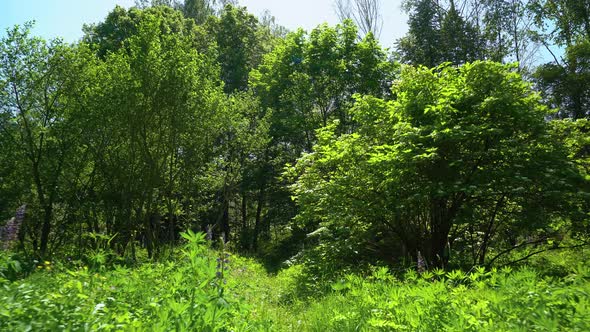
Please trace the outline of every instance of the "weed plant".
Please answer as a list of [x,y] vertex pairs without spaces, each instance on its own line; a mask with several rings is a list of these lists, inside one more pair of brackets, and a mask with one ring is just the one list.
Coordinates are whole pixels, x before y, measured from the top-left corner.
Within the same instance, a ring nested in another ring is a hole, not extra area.
[[[554,253],[537,258],[530,263],[552,263],[546,270],[539,266],[506,267],[499,269],[476,268],[468,272],[431,270],[420,273],[413,269],[395,277],[387,267],[373,267],[369,273],[344,275],[336,281],[317,286],[313,289],[330,289],[312,297],[306,286],[317,279],[302,265],[294,265],[275,274],[268,274],[263,265],[251,259],[228,254],[222,245],[218,251],[211,250],[204,235],[190,232],[183,234],[186,241],[178,260],[142,264],[135,268],[121,267],[106,269],[82,267],[68,270],[55,262],[42,262],[36,268],[36,272],[21,280],[11,281],[4,278],[0,287],[0,331],[293,331],[590,331],[590,269],[584,261],[572,259],[569,255]],[[561,264],[568,264],[565,274],[554,274]]]

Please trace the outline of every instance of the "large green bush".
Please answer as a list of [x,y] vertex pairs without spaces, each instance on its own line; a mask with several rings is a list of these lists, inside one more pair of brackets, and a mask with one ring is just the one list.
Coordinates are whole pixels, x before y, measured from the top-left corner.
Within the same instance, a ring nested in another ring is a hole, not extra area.
[[448,266],[448,260],[455,264],[482,265],[494,262],[497,254],[507,253],[513,248],[545,243],[559,236],[560,226],[583,220],[584,178],[568,158],[566,148],[552,133],[546,117],[549,111],[541,102],[540,98],[511,66],[488,62],[477,62],[459,67],[445,65],[434,69],[405,67],[392,89],[395,100],[387,101],[370,96],[359,97],[352,111],[355,130],[351,134],[338,135],[337,124],[321,129],[318,134],[319,140],[311,153],[304,155],[289,172],[298,179],[293,188],[296,199],[301,209],[297,218],[301,225],[318,228],[315,257],[319,257],[317,264],[357,265],[359,261],[399,263],[407,260],[415,262],[419,251],[429,265]]

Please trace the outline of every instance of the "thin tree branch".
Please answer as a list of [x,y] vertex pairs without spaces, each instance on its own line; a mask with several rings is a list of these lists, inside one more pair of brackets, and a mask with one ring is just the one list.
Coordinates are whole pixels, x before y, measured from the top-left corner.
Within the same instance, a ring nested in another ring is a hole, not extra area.
[[543,239],[535,241],[529,242],[524,242],[502,251],[491,259],[486,265],[490,266],[495,260],[504,255],[514,250],[525,246],[530,245],[545,243],[546,239],[544,237]]
[[589,245],[590,244],[585,242],[585,243],[572,246],[560,247],[552,247],[541,250],[536,251],[525,256],[519,259],[502,265],[501,267],[518,263],[519,262],[523,261],[537,254],[549,251],[565,249],[573,249],[578,248]]

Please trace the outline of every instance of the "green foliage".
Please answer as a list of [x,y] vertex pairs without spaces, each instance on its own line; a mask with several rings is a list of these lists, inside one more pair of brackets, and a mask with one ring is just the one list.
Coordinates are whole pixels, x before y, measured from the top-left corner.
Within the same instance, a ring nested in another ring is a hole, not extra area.
[[533,30],[533,16],[529,7],[535,0],[486,0],[482,1],[466,0],[404,0],[403,7],[409,15],[407,35],[397,41],[397,49],[401,61],[408,64],[435,67],[447,61],[457,65],[478,60],[487,60],[499,62],[516,61],[521,69],[531,69],[538,47],[532,38]]
[[184,12],[185,17],[193,19],[197,24],[203,24],[214,12],[213,4],[215,4],[216,0],[185,0],[181,7],[183,14]]
[[273,41],[267,28],[262,25],[255,16],[248,13],[245,7],[240,8],[229,5],[224,8],[219,17],[212,17],[207,21],[206,28],[215,38],[218,49],[218,61],[221,67],[221,78],[225,84],[224,88],[227,93],[238,91],[244,91],[248,89],[249,73],[261,63],[263,55],[269,51],[272,46]]
[[111,251],[111,243],[117,236],[117,234],[110,236],[90,232],[92,233],[83,234],[90,243],[85,253],[85,260],[89,268],[97,271],[104,272],[107,267],[112,267],[113,262],[116,255]]
[[291,241],[296,242],[302,231],[296,226],[285,231],[284,225],[296,214],[297,210],[287,188],[288,180],[279,178],[285,164],[294,162],[302,152],[310,151],[317,139],[315,131],[335,119],[340,120],[339,132],[346,132],[355,126],[347,110],[355,93],[364,93],[382,96],[389,96],[388,84],[392,81],[398,67],[388,60],[385,52],[370,34],[362,40],[358,40],[356,27],[348,20],[342,24],[332,27],[321,25],[309,33],[299,30],[286,36],[264,58],[259,67],[250,73],[250,86],[266,112],[272,112],[269,116],[269,132],[270,140],[264,155],[264,162],[260,164],[257,183],[260,212],[257,216],[253,242],[257,243],[259,234],[268,238],[272,224],[283,235],[292,236]]
[[[324,24],[306,34],[302,29],[288,35],[268,14],[258,19],[230,0],[138,0],[135,8],[116,7],[103,22],[84,27],[85,38],[71,45],[30,36],[31,23],[9,29],[0,40],[0,218],[2,247],[13,251],[0,251],[0,330],[153,330],[157,331],[358,330],[567,330],[588,331],[588,253],[590,193],[589,125],[587,118],[590,46],[588,1],[536,0],[437,1],[408,0],[411,33],[398,44],[403,61],[439,68],[400,67],[369,33],[362,40],[350,19],[332,28]],[[531,12],[539,24],[538,42],[549,40],[566,48],[564,57],[537,70],[536,81],[544,100],[517,74],[524,66],[474,61],[478,59],[525,60]],[[228,254],[229,249],[253,253],[264,260],[267,270],[253,260]],[[542,26],[547,23],[556,30],[543,35]],[[216,251],[208,247],[216,237],[221,239]],[[550,113],[575,120],[552,120]],[[5,222],[20,205],[17,217]],[[207,235],[187,230],[208,229]]]
[[[246,90],[247,74],[261,59],[263,53],[272,44],[269,31],[243,9],[229,7],[219,20],[213,19],[207,29],[217,31],[214,37],[169,5],[142,9],[116,7],[102,23],[86,27],[84,40],[74,45],[65,45],[58,41],[49,43],[28,34],[29,25],[11,29],[0,45],[3,66],[0,75],[2,109],[0,113],[2,150],[0,168],[2,202],[0,216],[4,220],[14,208],[26,203],[31,207],[21,233],[19,249],[45,257],[60,250],[79,259],[95,261],[97,269],[125,254],[134,261],[139,241],[147,248],[149,257],[157,257],[164,251],[163,244],[177,242],[180,230],[214,224],[217,232],[230,236],[229,206],[240,199],[244,202],[242,232],[242,248],[251,248],[249,219],[253,219],[256,199],[268,142],[270,110],[262,110],[256,96],[245,92],[229,96],[223,93],[223,75],[228,71],[239,71],[238,90]],[[232,59],[220,57],[218,45],[224,57],[229,49],[238,50],[243,46],[221,43],[225,34],[232,34],[243,31],[248,49],[241,60],[242,68]],[[89,234],[111,237],[117,235],[108,246],[97,251]],[[257,224],[263,214],[257,213]]]
[[155,36],[174,34],[172,35],[184,35],[188,40],[189,44],[200,52],[208,52],[211,48],[212,39],[208,37],[204,29],[196,25],[194,20],[185,18],[181,12],[167,6],[159,6],[147,8],[142,10],[134,7],[127,10],[117,5],[109,14],[104,21],[95,25],[85,25],[83,29],[85,33],[83,41],[89,44],[99,57],[104,58],[110,53],[115,53],[122,48],[124,49],[128,47],[129,38],[135,35],[139,32],[139,27],[142,23],[151,16],[155,16],[159,18],[157,31],[154,31]]
[[483,51],[481,45],[483,38],[471,22],[467,22],[456,8],[455,3],[451,0],[449,10],[444,10],[437,2],[429,0],[405,1],[406,8],[409,13],[409,33],[397,42],[397,49],[403,62],[414,65],[423,65],[429,67],[434,67],[445,62],[450,62],[457,65],[483,58]]
[[450,1],[450,6],[446,10],[435,1],[429,0],[419,0],[415,1],[405,1],[404,5],[409,14],[409,30],[406,36],[398,40],[397,47],[402,62],[414,65],[423,65],[429,67],[435,67],[447,61],[457,65],[483,58],[483,51],[482,47],[483,37],[478,29],[470,22],[465,19],[455,5],[455,1]]
[[564,120],[557,120],[551,121],[552,129],[554,132],[554,136],[560,140],[566,147],[568,152],[568,156],[576,165],[582,174],[588,179],[590,172],[590,119],[584,119],[572,120],[566,119]]
[[356,28],[349,20],[334,28],[323,25],[315,29],[308,35],[302,30],[290,34],[269,54],[265,58],[261,66],[251,74],[252,86],[260,97],[264,106],[274,110],[274,115],[272,132],[276,140],[290,139],[298,146],[309,149],[314,140],[314,130],[327,124],[329,120],[336,118],[341,120],[343,127],[349,120],[345,110],[354,93],[371,94],[377,96],[389,95],[386,85],[394,78],[396,66],[387,60],[386,55],[371,35],[358,42]]
[[538,67],[534,76],[539,89],[552,107],[555,107],[557,111],[556,115],[560,118],[571,118],[575,119],[588,118],[589,115],[586,106],[590,99],[590,57],[590,39],[581,39],[576,44],[567,46],[565,52],[564,63],[547,63]]
[[[373,262],[376,258],[399,264],[407,256],[414,262],[418,250],[426,256],[428,265],[442,266],[447,262],[449,243],[456,253],[472,254],[471,264],[485,264],[487,251],[493,242],[496,247],[510,247],[510,239],[517,241],[547,227],[556,217],[568,218],[573,211],[555,200],[569,194],[567,202],[575,202],[581,177],[568,161],[561,145],[553,141],[544,117],[548,113],[539,98],[511,67],[487,62],[476,62],[459,68],[446,66],[432,70],[424,68],[405,68],[393,89],[396,100],[388,102],[370,96],[360,97],[351,112],[357,124],[355,133],[337,136],[334,124],[318,131],[319,141],[312,153],[304,155],[290,171],[299,180],[293,189],[301,210],[296,220],[308,227],[327,227],[319,241],[323,254],[338,260],[350,258],[351,264],[366,255]],[[539,237],[552,236],[542,232]]]
[[557,108],[557,116],[564,118],[569,117],[576,119],[581,118],[587,118],[589,115],[587,107],[590,97],[589,93],[590,89],[590,25],[589,14],[590,2],[586,0],[575,1],[559,0],[533,0],[529,9],[534,14],[539,30],[535,36],[547,47],[552,44],[559,46],[565,54],[558,59],[553,51],[553,61],[539,66],[535,73],[535,78],[540,90],[552,106]]
[[588,196],[589,188],[588,188],[590,177],[590,123],[588,119],[584,119],[572,120],[566,119],[564,120],[555,120],[551,121],[553,136],[566,147],[569,160],[574,164],[585,181],[581,181],[578,186],[580,199],[570,201],[570,209],[577,212],[579,216],[576,221],[571,226],[572,235],[586,240],[590,234],[590,226],[588,222],[588,214],[590,210],[590,199]]
[[[84,268],[68,270],[56,263],[45,262],[37,273],[21,281],[4,284],[0,291],[0,328],[4,330],[89,330],[224,331],[234,330],[247,331],[354,331],[358,330],[485,331],[586,331],[589,327],[589,312],[590,272],[585,265],[587,255],[572,251],[557,255],[543,255],[534,267],[492,269],[476,268],[470,272],[433,270],[419,275],[412,269],[395,278],[387,267],[373,267],[368,274],[345,274],[338,280],[327,284],[324,293],[311,295],[300,284],[306,278],[302,265],[294,265],[273,276],[267,274],[262,266],[250,259],[232,255],[222,268],[216,258],[227,259],[226,253],[207,249],[205,235],[188,232],[181,235],[186,241],[179,259],[167,262],[146,264],[130,269],[119,267],[98,273]],[[548,260],[568,272],[560,277],[539,273]],[[56,265],[56,269],[49,269],[49,265]]]
[[[541,33],[545,33],[543,37],[553,39],[557,44],[561,45],[568,46],[575,42],[577,37],[581,37],[590,38],[590,22],[588,19],[590,2],[587,0],[571,1],[565,0],[532,0],[530,6],[530,10],[535,16],[538,25],[542,28]],[[550,22],[554,26],[550,29],[548,23]]]
[[66,200],[68,185],[64,175],[68,174],[75,178],[80,175],[78,149],[80,134],[79,130],[71,130],[70,125],[77,124],[79,112],[77,108],[80,104],[72,97],[78,95],[85,85],[76,85],[72,78],[73,72],[78,72],[82,78],[86,72],[84,53],[79,53],[65,45],[59,39],[49,42],[30,36],[31,23],[27,23],[23,27],[17,26],[7,31],[7,35],[0,40],[0,101],[2,105],[0,116],[6,127],[2,127],[2,140],[8,143],[2,147],[11,159],[6,165],[13,166],[12,171],[0,166],[4,175],[12,179],[1,186],[0,190],[8,190],[6,199],[10,208],[27,201],[35,210],[30,221],[24,225],[34,243],[32,250],[41,256],[47,254],[50,241],[50,236],[55,225],[56,205]]
[[[95,190],[100,194],[98,202],[104,204],[101,212],[105,221],[114,213],[118,222],[111,228],[111,232],[120,232],[122,241],[127,241],[138,231],[144,234],[150,254],[157,255],[159,238],[164,237],[173,242],[174,234],[161,234],[158,220],[166,216],[169,231],[173,230],[175,219],[187,214],[196,213],[197,209],[186,209],[200,203],[192,192],[199,185],[201,172],[211,160],[215,141],[224,129],[217,126],[224,115],[224,98],[219,81],[217,68],[207,56],[195,50],[190,44],[191,36],[180,34],[162,34],[158,31],[164,20],[161,16],[146,13],[137,27],[138,33],[128,39],[128,48],[109,55],[104,63],[100,64],[97,84],[108,89],[97,93],[97,98],[92,105],[94,119],[108,119],[100,123],[89,123],[88,140],[93,143],[90,152],[93,156],[100,185]],[[143,182],[136,182],[136,178],[143,178]]]
[[[413,270],[400,280],[388,273],[387,268],[377,268],[371,276],[348,275],[332,285],[332,293],[311,302],[297,302],[283,311],[290,313],[272,326],[274,330],[326,331],[391,330],[430,331],[552,331],[557,329],[569,331],[582,331],[588,328],[588,301],[584,294],[588,292],[588,270],[581,265],[570,278],[554,279],[541,277],[533,270],[525,268],[514,271],[508,269],[487,271],[482,268],[467,274],[457,271],[417,275]],[[274,317],[274,313],[270,310],[267,315]]]
[[216,265],[215,253],[208,249],[204,234],[188,232],[182,234],[186,241],[181,258],[177,263],[146,264],[132,270],[120,267],[109,271],[93,272],[86,267],[75,270],[50,271],[40,272],[20,282],[5,284],[0,293],[3,305],[0,309],[0,329],[13,331],[31,329],[40,331],[67,330],[128,330],[147,329],[157,331],[212,331],[227,330],[231,323],[231,318],[240,313],[240,305],[224,294],[225,278]]
[[[582,276],[573,282],[549,282],[538,277],[533,271],[524,269],[514,273],[498,272],[484,273],[475,271],[466,278],[473,281],[457,284],[454,280],[463,279],[463,274],[449,274],[447,278],[432,282],[425,282],[422,277],[416,280],[385,282],[381,281],[369,282],[357,277],[348,277],[349,286],[345,296],[331,296],[309,311],[320,310],[321,305],[329,307],[331,320],[320,327],[329,330],[351,330],[355,329],[386,330],[414,330],[429,331],[446,330],[453,331],[508,330],[532,330],[550,331],[558,327],[567,330],[583,330],[587,328],[587,301],[577,296],[575,291],[563,291],[567,287],[575,285],[581,292],[587,291],[588,284]],[[329,313],[320,311],[316,317]]]
[[22,258],[17,255],[9,253],[5,251],[0,251],[0,285],[18,280],[27,275],[30,271],[26,265],[33,265],[31,264],[27,264],[23,261],[19,260]]

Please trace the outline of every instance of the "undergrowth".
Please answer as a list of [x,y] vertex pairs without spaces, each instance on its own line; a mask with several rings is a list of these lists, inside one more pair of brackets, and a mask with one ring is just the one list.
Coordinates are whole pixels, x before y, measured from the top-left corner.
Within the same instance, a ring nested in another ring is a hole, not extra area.
[[[314,279],[302,265],[295,265],[270,275],[263,266],[252,259],[230,255],[222,249],[212,251],[201,234],[187,233],[185,245],[178,260],[143,264],[135,268],[117,267],[106,269],[82,267],[74,269],[61,266],[55,262],[41,262],[31,276],[15,281],[0,278],[0,331],[92,331],[96,330],[113,331],[429,331],[590,331],[590,270],[585,262],[569,258],[574,254],[555,253],[530,261],[534,264],[546,264],[546,269],[538,265],[486,270],[478,267],[469,272],[434,270],[419,274],[412,270],[394,277],[386,267],[373,267],[369,273],[344,275],[335,282],[311,289],[329,289],[314,295],[308,286]],[[566,273],[554,273],[561,267]]]

